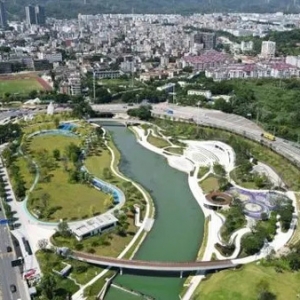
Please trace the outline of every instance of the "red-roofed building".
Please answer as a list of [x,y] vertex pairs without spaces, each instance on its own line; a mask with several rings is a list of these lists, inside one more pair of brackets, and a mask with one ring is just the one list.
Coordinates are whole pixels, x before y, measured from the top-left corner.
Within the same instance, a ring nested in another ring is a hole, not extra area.
[[228,63],[232,62],[233,60],[231,56],[227,54],[213,50],[207,50],[209,51],[205,51],[202,55],[198,56],[186,56],[181,59],[182,67],[193,67],[194,71],[203,71],[210,68],[215,68],[220,67],[225,64]]

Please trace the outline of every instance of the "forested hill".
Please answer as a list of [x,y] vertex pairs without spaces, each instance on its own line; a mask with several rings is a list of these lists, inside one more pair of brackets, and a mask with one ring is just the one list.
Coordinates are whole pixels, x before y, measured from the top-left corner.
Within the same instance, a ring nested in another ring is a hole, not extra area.
[[24,6],[28,4],[41,4],[46,6],[48,16],[59,18],[72,18],[77,17],[78,13],[87,14],[116,13],[166,13],[187,14],[199,12],[199,13],[222,12],[255,12],[259,13],[270,12],[275,12],[279,11],[293,13],[300,12],[300,0],[254,0],[250,1],[246,0],[152,0],[148,1],[142,0],[6,0],[7,11],[10,18],[24,17],[25,13]]

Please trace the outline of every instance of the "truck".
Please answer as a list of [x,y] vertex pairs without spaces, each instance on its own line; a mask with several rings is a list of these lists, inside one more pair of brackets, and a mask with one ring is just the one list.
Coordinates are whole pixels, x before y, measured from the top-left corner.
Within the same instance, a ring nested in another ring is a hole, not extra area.
[[265,132],[261,134],[261,138],[262,137],[271,141],[275,141],[276,140],[275,136],[269,133]]

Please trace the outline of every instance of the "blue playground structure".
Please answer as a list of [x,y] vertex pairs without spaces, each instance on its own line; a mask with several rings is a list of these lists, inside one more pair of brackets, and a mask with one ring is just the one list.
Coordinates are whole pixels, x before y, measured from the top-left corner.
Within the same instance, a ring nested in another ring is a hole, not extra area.
[[71,131],[72,129],[77,127],[79,126],[73,123],[63,123],[59,125],[58,128],[58,129],[63,130]]
[[107,194],[111,194],[113,198],[113,204],[115,205],[120,203],[121,197],[122,196],[120,191],[111,185],[97,178],[92,179],[92,183],[94,186],[102,191]]

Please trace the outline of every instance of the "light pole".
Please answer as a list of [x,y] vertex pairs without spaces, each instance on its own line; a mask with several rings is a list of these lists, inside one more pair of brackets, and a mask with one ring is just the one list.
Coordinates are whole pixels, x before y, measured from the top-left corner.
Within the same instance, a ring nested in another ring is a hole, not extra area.
[[198,111],[197,109],[198,114],[197,119],[197,127],[199,127],[200,117],[200,106],[201,102],[199,100],[197,103]]
[[96,86],[95,81],[95,70],[93,70],[93,100],[95,104],[96,94],[96,93],[95,86]]

